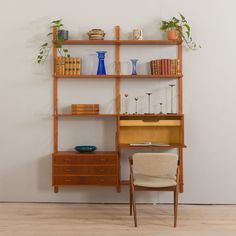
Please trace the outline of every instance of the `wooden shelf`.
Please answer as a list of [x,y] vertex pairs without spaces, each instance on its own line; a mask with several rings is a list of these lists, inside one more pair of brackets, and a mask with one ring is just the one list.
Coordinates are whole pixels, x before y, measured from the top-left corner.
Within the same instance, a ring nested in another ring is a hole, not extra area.
[[59,79],[61,78],[64,79],[62,78],[75,79],[110,79],[115,78],[118,76],[116,75],[78,75],[80,76],[76,75],[77,76],[71,75],[55,75],[55,77]]
[[[66,40],[61,43],[64,45],[114,45],[118,42],[115,40]],[[56,41],[53,42],[56,43]]]
[[128,79],[150,79],[148,78],[155,79],[160,79],[173,78],[177,79],[182,77],[182,75],[149,75],[151,74],[143,75],[145,74],[137,75],[118,75],[114,74],[114,75],[79,75],[73,76],[75,75],[55,75],[56,78],[61,79],[65,78],[72,79],[111,79],[115,78]]
[[120,78],[134,79],[149,78],[159,79],[164,78],[179,78],[183,76],[181,75],[152,75],[148,74],[146,75],[120,75]]
[[75,151],[56,151],[58,152],[54,152],[54,154],[60,154],[69,156],[72,155],[76,155],[74,154],[79,155],[94,156],[94,155],[103,156],[104,154],[107,155],[111,155],[119,153],[116,151],[97,151],[90,153],[82,153]]
[[132,119],[148,118],[152,118],[169,119],[180,119],[185,115],[181,114],[120,114],[120,119],[126,120],[127,118],[127,120]]
[[114,114],[77,114],[79,115],[71,114],[58,114],[54,116],[61,117],[89,117],[87,116],[96,117],[115,117],[118,115]]
[[122,45],[176,45],[181,44],[181,41],[173,40],[117,40],[116,43]]
[[77,114],[79,115],[71,114],[58,114],[54,116],[61,117],[80,117],[87,116],[104,117],[120,117],[120,119],[124,120],[146,118],[152,118],[169,119],[180,119],[185,115],[181,114],[126,114],[128,115],[124,114]]
[[[181,41],[175,40],[78,40],[74,39],[76,40],[66,40],[61,43],[64,45],[177,45],[182,43]],[[56,41],[52,41],[55,43],[56,43]]]
[[174,144],[170,144],[170,146],[131,146],[128,144],[119,144],[119,147],[122,149],[168,149],[181,148],[185,148],[186,146],[187,145]]

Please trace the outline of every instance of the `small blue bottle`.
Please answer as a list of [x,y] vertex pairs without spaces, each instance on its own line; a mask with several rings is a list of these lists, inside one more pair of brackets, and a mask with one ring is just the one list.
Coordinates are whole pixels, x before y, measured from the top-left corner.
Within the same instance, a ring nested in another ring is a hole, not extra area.
[[106,75],[106,71],[104,59],[105,59],[105,55],[106,51],[98,51],[96,52],[98,56],[99,62],[98,61],[97,75]]
[[132,65],[132,75],[137,75],[137,69],[136,71],[138,59],[131,59]]

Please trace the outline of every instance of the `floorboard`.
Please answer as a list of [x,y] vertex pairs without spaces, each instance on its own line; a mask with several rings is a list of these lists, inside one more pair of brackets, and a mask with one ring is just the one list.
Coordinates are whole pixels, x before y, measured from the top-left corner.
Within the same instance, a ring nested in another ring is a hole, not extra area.
[[180,205],[179,208],[177,228],[173,228],[173,209],[172,205],[137,205],[138,221],[138,228],[133,228],[133,218],[129,216],[129,209],[128,205],[120,204],[66,204],[44,203],[0,203],[0,236],[55,236],[72,236],[76,235],[83,236],[147,236],[157,236],[155,235],[168,236],[176,235],[185,236],[236,236],[236,205]]

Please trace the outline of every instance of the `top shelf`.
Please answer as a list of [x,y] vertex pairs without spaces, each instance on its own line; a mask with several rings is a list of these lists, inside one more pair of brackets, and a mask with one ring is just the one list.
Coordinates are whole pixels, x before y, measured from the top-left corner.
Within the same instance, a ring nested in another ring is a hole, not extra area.
[[[64,45],[177,45],[182,43],[181,41],[177,40],[66,40],[61,43]],[[54,43],[56,42],[55,40]]]

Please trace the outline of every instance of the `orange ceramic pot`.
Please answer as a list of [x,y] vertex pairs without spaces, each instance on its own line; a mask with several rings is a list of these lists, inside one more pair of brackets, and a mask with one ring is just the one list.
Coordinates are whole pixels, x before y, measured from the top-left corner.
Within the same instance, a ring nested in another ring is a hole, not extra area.
[[178,40],[179,38],[179,34],[177,30],[175,29],[171,29],[173,30],[170,30],[167,32],[168,40]]

